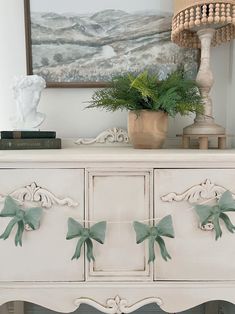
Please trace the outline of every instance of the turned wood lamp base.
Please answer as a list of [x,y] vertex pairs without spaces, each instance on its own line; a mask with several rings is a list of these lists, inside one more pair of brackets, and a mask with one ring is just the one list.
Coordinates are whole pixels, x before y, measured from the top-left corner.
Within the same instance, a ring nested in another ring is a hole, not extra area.
[[210,96],[210,92],[214,82],[213,74],[211,68],[210,64],[211,54],[211,44],[215,35],[216,31],[214,28],[205,28],[203,25],[202,28],[196,32],[201,44],[201,61],[199,71],[196,80],[198,84],[202,98],[204,106],[204,114],[197,114],[194,123],[184,128],[183,133],[185,135],[198,135],[198,137],[204,139],[206,144],[206,138],[203,137],[203,135],[210,137],[214,135],[220,139],[222,134],[226,141],[226,132],[225,128],[215,123],[215,120],[213,116],[213,105],[212,100]]
[[222,135],[226,135],[226,129],[222,126],[218,124],[215,123],[214,119],[209,120],[211,121],[196,121],[192,124],[188,126],[183,129],[183,134],[186,135],[199,135],[199,134],[203,135],[207,134],[208,136],[213,135],[217,136]]
[[199,143],[199,149],[204,149],[204,150],[209,148],[209,139],[216,139],[218,142],[218,146],[217,148],[222,150],[227,148],[227,138],[230,136],[223,134],[199,134],[188,135],[182,134],[184,135],[177,135],[177,137],[182,137],[182,148],[187,149],[191,148],[190,147],[190,141],[193,139],[197,139]]
[[[201,49],[201,62],[196,80],[201,94],[204,107],[203,113],[198,113],[193,124],[184,128],[183,135],[194,135],[204,139],[206,144],[206,140],[203,135],[209,138],[213,135],[219,139],[221,134],[226,139],[226,132],[223,127],[215,123],[213,115],[213,104],[210,93],[214,83],[214,79],[210,63],[211,59],[211,47],[225,43],[235,39],[235,0],[178,0],[174,0],[174,13],[172,25],[172,41],[181,47],[188,48],[196,48]],[[225,140],[219,140],[223,142]]]

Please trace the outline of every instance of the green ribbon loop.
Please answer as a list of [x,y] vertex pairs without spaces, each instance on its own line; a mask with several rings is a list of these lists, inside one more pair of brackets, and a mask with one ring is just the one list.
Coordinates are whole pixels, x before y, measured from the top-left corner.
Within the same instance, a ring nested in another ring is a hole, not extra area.
[[172,218],[169,214],[168,216],[164,217],[156,226],[152,227],[142,223],[135,221],[133,224],[136,234],[136,240],[137,244],[141,243],[144,241],[148,239],[149,247],[149,258],[148,263],[153,262],[154,262],[155,258],[154,246],[155,242],[159,245],[160,250],[162,258],[166,261],[171,258],[166,248],[165,242],[162,237],[165,237],[174,238],[174,231],[173,227]]
[[227,191],[222,194],[222,195],[220,199],[217,204],[213,206],[201,205],[196,205],[195,208],[200,220],[202,226],[205,226],[206,224],[211,222],[214,226],[215,234],[215,239],[218,240],[221,236],[222,238],[222,230],[220,225],[220,221],[221,219],[224,223],[229,232],[234,233],[235,231],[235,227],[232,223],[226,212],[235,212],[235,200],[234,200],[231,191]]
[[89,262],[92,260],[95,261],[95,258],[93,254],[93,245],[92,240],[96,240],[94,241],[101,243],[99,244],[104,244],[105,239],[106,227],[107,223],[104,221],[97,223],[91,227],[89,228],[84,228],[80,223],[75,220],[69,217],[68,222],[68,232],[66,238],[68,240],[78,237],[80,238],[78,241],[75,252],[71,260],[75,259],[79,259],[81,255],[81,249],[84,243],[85,244],[86,244],[87,253],[86,255]]
[[18,245],[22,246],[22,240],[23,234],[25,227],[25,225],[28,225],[34,230],[38,229],[40,225],[40,222],[43,210],[42,209],[37,207],[31,208],[24,210],[23,211],[16,201],[15,203],[13,198],[9,196],[7,196],[4,203],[4,207],[0,214],[0,217],[12,217],[12,219],[9,223],[2,235],[1,234],[0,239],[4,240],[8,239],[15,225],[17,224],[17,231],[15,237],[15,245],[18,246]]

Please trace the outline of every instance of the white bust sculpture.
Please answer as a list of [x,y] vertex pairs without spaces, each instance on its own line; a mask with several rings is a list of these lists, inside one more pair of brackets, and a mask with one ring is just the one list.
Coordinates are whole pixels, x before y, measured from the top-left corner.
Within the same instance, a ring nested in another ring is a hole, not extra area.
[[26,76],[15,77],[13,87],[12,85],[14,98],[16,102],[16,111],[14,116],[12,120],[13,127],[18,130],[38,130],[38,127],[42,124],[45,119],[46,115],[36,111],[40,100],[42,90],[46,87],[46,81],[42,77],[35,75],[30,75]]

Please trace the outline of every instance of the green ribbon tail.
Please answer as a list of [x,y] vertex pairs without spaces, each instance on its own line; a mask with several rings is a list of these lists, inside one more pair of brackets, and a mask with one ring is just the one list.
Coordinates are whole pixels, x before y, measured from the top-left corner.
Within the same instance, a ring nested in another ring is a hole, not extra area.
[[149,243],[149,258],[148,263],[153,262],[155,261],[155,257],[154,246],[155,240],[153,236],[150,236],[148,240],[150,241],[148,241]]
[[218,240],[221,236],[222,238],[222,232],[219,221],[219,217],[215,217],[212,221],[213,224],[215,229],[216,237],[215,239]]
[[228,230],[232,233],[234,233],[235,231],[235,227],[232,223],[230,219],[227,214],[221,213],[220,217],[224,222]]
[[166,261],[169,261],[167,260],[172,258],[171,257],[168,252],[166,248],[165,242],[159,235],[156,239],[156,241],[159,245],[162,258]]
[[18,219],[17,218],[13,218],[9,223],[4,232],[0,237],[0,239],[4,239],[3,240],[9,239],[8,238],[14,226],[18,223]]
[[72,260],[75,259],[79,259],[81,254],[81,249],[83,245],[86,240],[86,238],[82,237],[81,237],[78,242],[76,248],[75,252],[72,258]]
[[24,225],[23,221],[19,221],[18,223],[18,227],[17,232],[15,238],[15,245],[18,246],[18,245],[22,246],[22,238],[24,230]]
[[95,261],[95,259],[93,253],[93,244],[90,238],[88,238],[86,239],[87,253],[87,258],[90,263],[91,260]]

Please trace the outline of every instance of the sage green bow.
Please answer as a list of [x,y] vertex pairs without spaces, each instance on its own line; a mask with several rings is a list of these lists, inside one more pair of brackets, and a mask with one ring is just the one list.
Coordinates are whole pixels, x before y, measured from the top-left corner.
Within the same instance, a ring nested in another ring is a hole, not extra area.
[[34,230],[38,229],[40,224],[40,220],[42,215],[42,208],[35,207],[24,210],[22,210],[20,206],[16,203],[12,197],[8,196],[7,196],[5,200],[4,207],[0,214],[0,217],[13,217],[13,218],[9,223],[4,232],[0,237],[0,239],[7,240],[13,228],[18,223],[18,227],[17,232],[15,238],[15,245],[18,246],[18,245],[22,246],[22,238],[25,226],[26,225],[28,225]]
[[224,223],[227,228],[231,233],[235,233],[235,227],[228,216],[225,212],[235,212],[235,200],[234,200],[231,191],[227,191],[222,194],[222,195],[217,204],[213,206],[201,205],[196,205],[195,208],[200,220],[202,226],[205,226],[206,224],[211,222],[214,226],[215,233],[216,235],[215,239],[218,240],[218,238],[222,237],[222,232],[220,224],[220,218]]
[[161,255],[164,260],[166,261],[171,258],[166,248],[165,241],[164,243],[163,236],[167,237],[174,238],[174,231],[172,222],[172,218],[169,214],[168,216],[164,217],[157,225],[152,227],[148,225],[143,224],[139,222],[134,221],[134,228],[136,232],[136,240],[137,244],[138,244],[148,239],[149,245],[149,259],[148,263],[153,262],[155,259],[154,246],[155,241],[157,242],[160,248]]
[[91,227],[89,228],[84,228],[80,223],[75,220],[71,218],[69,218],[68,223],[68,231],[66,239],[69,240],[77,237],[81,237],[80,238],[77,244],[75,252],[71,260],[75,259],[79,259],[79,258],[81,254],[81,249],[84,243],[86,244],[87,248],[87,257],[88,261],[95,260],[93,253],[93,246],[92,239],[104,245],[106,228],[106,223],[105,221],[97,223]]

